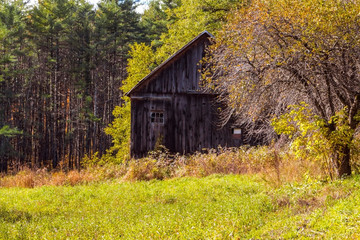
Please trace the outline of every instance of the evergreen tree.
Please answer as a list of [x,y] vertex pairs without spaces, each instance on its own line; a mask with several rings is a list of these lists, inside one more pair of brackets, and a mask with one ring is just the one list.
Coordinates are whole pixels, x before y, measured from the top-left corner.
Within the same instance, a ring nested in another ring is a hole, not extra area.
[[[21,144],[23,139],[22,132],[17,128],[24,129],[26,126],[26,121],[21,121],[25,112],[22,100],[26,94],[26,69],[24,69],[24,63],[27,51],[26,45],[25,24],[25,15],[27,11],[25,3],[21,1],[13,1],[11,2],[2,0],[0,6],[0,94],[0,171],[6,171],[8,166],[8,162],[11,157],[19,157],[21,150],[25,146]],[[10,138],[16,138],[19,143],[15,149],[10,142],[14,141]]]
[[171,24],[175,22],[176,18],[173,12],[174,9],[180,6],[181,3],[180,0],[154,0],[149,3],[149,7],[144,12],[141,18],[141,24],[144,28],[146,32],[147,40],[148,43],[152,42],[152,47],[157,48],[163,44],[160,40],[160,36],[167,31],[167,27]]
[[115,106],[120,104],[122,93],[119,88],[126,76],[126,69],[129,48],[129,44],[144,39],[143,29],[139,27],[140,15],[135,12],[136,3],[130,0],[118,1],[102,1],[98,9],[94,11],[92,5],[83,0],[41,0],[30,9],[21,1],[0,0],[0,139],[0,170],[6,171],[9,162],[17,166],[25,165],[35,168],[43,166],[53,167],[80,168],[82,157],[98,152],[102,154],[110,145],[111,139],[102,130],[112,121],[111,113]]
[[31,15],[30,30],[33,37],[33,41],[38,51],[37,62],[34,81],[38,84],[39,90],[38,96],[43,103],[42,106],[38,106],[37,112],[38,116],[38,133],[42,136],[39,143],[44,149],[38,153],[37,159],[41,161],[51,160],[52,167],[56,167],[61,159],[63,153],[60,148],[64,134],[65,123],[62,119],[66,119],[65,114],[63,110],[62,103],[66,102],[66,94],[69,90],[68,86],[70,85],[67,81],[71,79],[67,67],[67,56],[69,52],[69,48],[67,39],[69,31],[74,22],[74,15],[77,7],[74,2],[66,0],[42,0],[33,10]]

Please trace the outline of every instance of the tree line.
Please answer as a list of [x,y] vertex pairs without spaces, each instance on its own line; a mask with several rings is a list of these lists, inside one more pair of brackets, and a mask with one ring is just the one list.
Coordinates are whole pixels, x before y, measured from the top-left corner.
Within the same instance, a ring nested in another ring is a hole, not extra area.
[[116,105],[120,105],[122,93],[119,89],[126,74],[129,45],[137,41],[148,41],[145,30],[140,23],[140,15],[135,10],[137,5],[133,0],[113,1],[102,0],[96,9],[86,1],[56,0],[42,0],[31,6],[22,1],[14,1],[0,0],[0,167],[0,171],[27,166],[32,168],[47,167],[80,168],[82,157],[98,152],[102,154],[110,147],[111,138],[102,131],[112,120],[112,111]]

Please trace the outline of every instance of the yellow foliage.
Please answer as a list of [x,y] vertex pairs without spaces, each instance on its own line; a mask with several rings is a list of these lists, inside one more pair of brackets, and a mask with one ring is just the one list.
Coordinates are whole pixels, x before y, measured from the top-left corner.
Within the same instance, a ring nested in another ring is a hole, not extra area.
[[[102,162],[107,163],[109,162],[118,163],[122,162],[130,157],[130,140],[131,118],[131,106],[130,99],[125,96],[122,98],[124,102],[122,106],[116,106],[113,111],[114,121],[105,129],[105,133],[112,136],[113,146],[109,149],[107,154],[102,157]],[[151,71],[150,68],[153,63],[154,55],[150,46],[147,46],[143,43],[139,44],[135,43],[131,48],[129,54],[133,57],[128,60],[128,68],[127,66],[128,76],[120,89],[125,93],[129,91],[144,77]]]
[[348,146],[352,146],[354,130],[349,127],[347,119],[347,109],[345,108],[332,117],[330,121],[326,122],[318,116],[312,113],[308,105],[302,102],[300,105],[289,106],[290,112],[273,119],[272,124],[275,130],[279,134],[285,134],[292,140],[291,149],[297,158],[306,158],[310,157],[313,161],[319,163],[331,178],[337,176],[337,169],[333,166],[338,166],[337,159],[334,158],[335,152],[341,152],[341,148]]

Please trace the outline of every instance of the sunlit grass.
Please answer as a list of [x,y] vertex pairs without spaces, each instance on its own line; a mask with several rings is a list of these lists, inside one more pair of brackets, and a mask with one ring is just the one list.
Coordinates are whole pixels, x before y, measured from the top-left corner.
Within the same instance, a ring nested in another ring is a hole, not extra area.
[[360,232],[360,207],[358,203],[360,199],[359,177],[328,183],[310,180],[300,184],[285,184],[279,188],[271,187],[260,178],[254,175],[214,175],[204,178],[179,178],[162,181],[154,180],[146,182],[112,182],[78,186],[46,186],[34,188],[0,188],[0,239],[160,239],[214,239],[253,238],[257,239],[302,238],[333,238],[337,239],[356,238]]

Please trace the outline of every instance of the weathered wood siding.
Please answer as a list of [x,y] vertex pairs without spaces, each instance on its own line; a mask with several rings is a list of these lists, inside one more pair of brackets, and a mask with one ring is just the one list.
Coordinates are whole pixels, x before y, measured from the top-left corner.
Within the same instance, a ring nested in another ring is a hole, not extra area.
[[220,129],[217,125],[218,120],[218,116],[216,112],[216,105],[214,105],[214,96],[206,95],[185,94],[183,95],[175,95],[173,103],[174,115],[172,124],[175,132],[174,140],[175,152],[192,153],[190,152],[200,151],[204,149],[215,148],[220,145],[223,146],[239,146],[241,143],[241,139],[233,139],[230,125]]
[[[209,44],[208,35],[202,35],[184,51],[177,55],[147,78],[137,87],[131,91],[131,152],[132,156],[137,157],[145,156],[149,151],[153,150],[157,142],[166,146],[171,152],[190,153],[220,146],[241,146],[242,140],[233,137],[230,124],[221,129],[217,128],[218,117],[214,99],[214,95],[200,93],[200,88],[199,83],[201,66],[199,61],[205,56],[205,47]],[[158,122],[151,120],[151,116],[157,113],[163,113],[163,122]]]
[[205,52],[204,51],[205,45],[208,45],[208,40],[204,38],[204,40],[196,44],[190,49],[180,56],[177,57],[177,60],[172,62],[171,65],[164,69],[158,73],[154,80],[144,83],[137,91],[138,94],[149,93],[159,94],[162,93],[185,93],[189,91],[194,91],[200,89],[199,85],[200,73],[201,66],[200,61],[204,56]]
[[[214,106],[214,96],[198,94],[176,94],[171,97],[171,99],[161,100],[142,99],[132,100],[132,133],[131,152],[134,157],[140,157],[145,156],[147,152],[154,149],[157,141],[162,140],[160,143],[167,147],[171,152],[188,153],[192,153],[196,151],[201,151],[205,149],[215,148],[219,146],[227,147],[240,146],[243,140],[233,138],[231,126],[226,126],[220,129],[216,124],[217,120],[216,106]],[[164,111],[164,124],[153,123],[149,120],[151,111]]]

